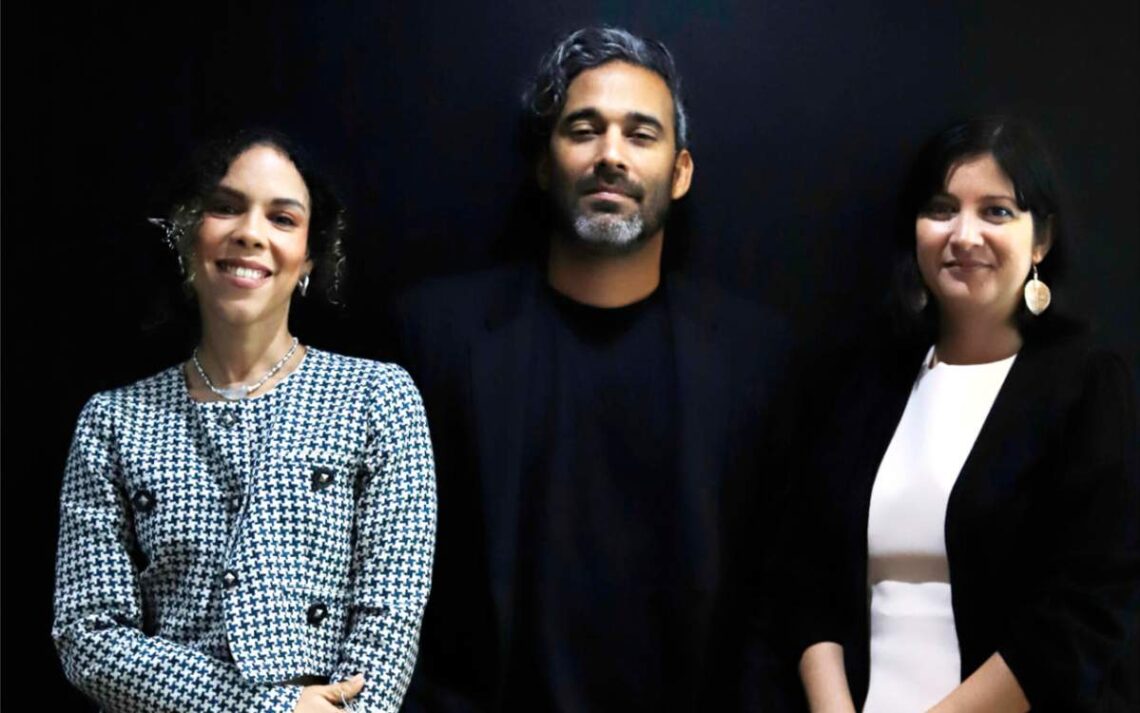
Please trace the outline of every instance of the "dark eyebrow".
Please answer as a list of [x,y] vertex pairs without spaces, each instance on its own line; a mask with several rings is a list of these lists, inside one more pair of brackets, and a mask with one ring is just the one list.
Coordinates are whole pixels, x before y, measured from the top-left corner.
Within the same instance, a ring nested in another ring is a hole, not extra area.
[[664,127],[661,121],[654,116],[638,112],[629,112],[626,117],[627,121],[632,121],[634,123],[648,125],[653,127],[660,131],[664,131]]
[[[220,194],[237,200],[248,201],[248,196],[241,191],[228,186],[219,184],[214,190],[214,194]],[[271,203],[276,206],[286,206],[295,207],[307,213],[309,208],[302,202],[292,198],[279,197],[272,199]]]
[[[651,126],[661,131],[664,131],[664,127],[661,121],[654,116],[640,112],[628,112],[625,116],[625,123],[643,124]],[[601,114],[597,109],[590,107],[586,107],[570,113],[563,117],[560,124],[568,124],[580,120],[597,120],[601,118]]]
[[295,207],[307,213],[308,209],[306,205],[300,201],[290,198],[275,198],[271,201],[273,205],[282,206],[290,206]]
[[587,107],[582,109],[577,110],[563,117],[560,123],[565,124],[572,123],[579,120],[594,120],[600,118],[600,114],[596,109]]

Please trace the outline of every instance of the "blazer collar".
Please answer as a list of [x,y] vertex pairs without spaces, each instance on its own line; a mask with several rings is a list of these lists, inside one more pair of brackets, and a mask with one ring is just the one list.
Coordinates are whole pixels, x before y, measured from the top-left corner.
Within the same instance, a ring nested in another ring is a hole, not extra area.
[[526,404],[532,361],[532,338],[537,299],[542,287],[540,273],[529,268],[506,280],[496,300],[488,308],[482,327],[473,342],[471,350],[471,374],[477,449],[491,591],[499,619],[500,650],[504,650],[510,639],[510,614],[513,610],[513,588],[518,526],[518,500]]

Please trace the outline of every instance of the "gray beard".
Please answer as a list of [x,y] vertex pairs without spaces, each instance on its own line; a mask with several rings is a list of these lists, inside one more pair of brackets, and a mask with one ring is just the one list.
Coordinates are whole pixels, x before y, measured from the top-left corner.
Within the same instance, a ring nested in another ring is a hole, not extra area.
[[625,218],[610,214],[578,215],[573,224],[575,235],[584,242],[597,248],[613,250],[619,252],[629,249],[635,246],[644,233],[645,223],[639,211]]

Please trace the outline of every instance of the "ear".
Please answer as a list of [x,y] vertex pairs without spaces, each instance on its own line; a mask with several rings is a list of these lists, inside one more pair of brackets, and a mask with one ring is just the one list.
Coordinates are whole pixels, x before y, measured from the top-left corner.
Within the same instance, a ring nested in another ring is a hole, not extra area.
[[550,181],[550,158],[548,150],[543,150],[535,164],[535,176],[537,184],[541,190],[545,192],[549,189]]
[[692,157],[688,149],[683,149],[677,153],[674,161],[671,196],[673,200],[677,200],[685,196],[689,190],[691,183],[694,166]]
[[1034,236],[1034,245],[1032,253],[1032,261],[1034,265],[1038,264],[1045,258],[1052,246],[1053,242],[1053,232],[1054,220],[1052,215],[1045,219],[1043,228],[1040,233]]
[[306,260],[302,268],[301,275],[311,275],[314,268],[314,263],[311,258]]

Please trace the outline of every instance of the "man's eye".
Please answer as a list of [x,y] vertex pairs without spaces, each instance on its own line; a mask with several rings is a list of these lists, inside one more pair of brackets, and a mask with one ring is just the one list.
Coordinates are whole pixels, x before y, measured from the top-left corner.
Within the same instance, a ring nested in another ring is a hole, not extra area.
[[591,127],[574,127],[570,129],[570,135],[575,138],[588,138],[592,136],[597,132]]
[[652,142],[656,140],[656,135],[650,132],[640,131],[632,134],[632,138],[638,141],[645,142]]

